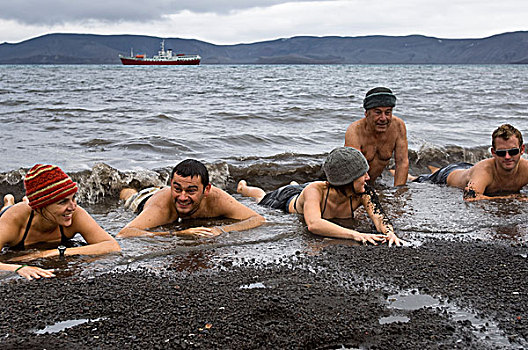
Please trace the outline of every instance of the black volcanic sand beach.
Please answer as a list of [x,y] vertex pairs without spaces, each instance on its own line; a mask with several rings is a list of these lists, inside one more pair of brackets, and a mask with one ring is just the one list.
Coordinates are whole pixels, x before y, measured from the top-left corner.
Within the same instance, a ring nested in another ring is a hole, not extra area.
[[[159,272],[140,270],[107,273],[97,276],[59,276],[53,279],[29,282],[15,279],[0,284],[1,305],[0,337],[3,349],[83,349],[146,348],[150,349],[181,348],[263,349],[276,348],[353,349],[524,349],[528,343],[528,289],[527,248],[525,244],[449,241],[431,239],[416,247],[396,248],[334,244],[324,246],[315,256],[298,252],[292,257],[271,263],[262,264],[241,259],[227,260],[212,269],[189,269],[183,272],[173,265]],[[438,301],[435,306],[395,308],[394,295],[406,294],[411,298],[426,297]],[[38,334],[34,332],[62,321],[93,320],[54,333]],[[483,322],[458,317],[468,310]]]

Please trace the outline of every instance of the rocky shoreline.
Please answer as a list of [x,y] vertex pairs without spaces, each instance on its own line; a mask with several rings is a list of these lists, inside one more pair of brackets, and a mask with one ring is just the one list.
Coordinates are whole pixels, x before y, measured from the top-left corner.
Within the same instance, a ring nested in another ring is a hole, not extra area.
[[[273,263],[259,264],[251,261],[225,260],[216,268],[182,272],[170,267],[160,272],[141,270],[107,273],[95,277],[63,276],[48,280],[28,282],[18,279],[0,283],[0,292],[3,300],[0,321],[0,343],[4,349],[95,349],[139,348],[266,349],[273,348],[346,349],[522,349],[528,345],[528,270],[526,245],[495,242],[446,240],[431,239],[416,247],[395,248],[333,244],[325,247],[316,255],[299,254]],[[438,303],[419,307],[394,308],[390,299],[406,293],[410,296],[427,296]],[[37,330],[65,321],[80,320],[81,324],[52,333],[36,334]],[[479,324],[470,318],[459,318],[466,311],[483,322]]]

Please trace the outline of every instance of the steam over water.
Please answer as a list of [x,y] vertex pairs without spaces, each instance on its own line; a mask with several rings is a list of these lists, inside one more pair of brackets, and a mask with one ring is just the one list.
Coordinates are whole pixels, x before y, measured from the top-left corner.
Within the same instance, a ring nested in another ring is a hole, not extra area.
[[[0,119],[2,127],[0,174],[0,194],[11,192],[19,199],[23,195],[22,180],[26,170],[36,163],[58,164],[80,184],[79,200],[106,230],[115,235],[134,216],[122,209],[117,199],[119,188],[128,185],[141,187],[166,183],[168,171],[178,162],[189,157],[204,161],[211,171],[213,183],[233,194],[238,180],[243,178],[268,190],[294,179],[300,182],[320,177],[320,165],[330,149],[343,145],[346,126],[363,116],[362,100],[367,90],[377,86],[390,87],[399,98],[394,113],[406,122],[410,149],[411,174],[425,173],[427,164],[442,165],[456,161],[476,162],[487,157],[493,130],[502,123],[512,123],[528,138],[527,120],[528,66],[477,66],[419,65],[407,66],[337,65],[225,66],[149,67],[91,65],[83,66],[14,66],[0,66]],[[526,222],[527,203],[514,200],[464,204],[461,190],[425,184],[413,184],[397,189],[391,187],[392,179],[387,172],[376,186],[384,207],[400,235],[413,244],[419,244],[427,236],[520,240],[525,240],[528,229]],[[271,259],[299,251],[311,250],[326,242],[306,232],[301,218],[262,208],[235,194],[237,198],[268,218],[267,224],[252,231],[228,234],[215,240],[195,241],[170,237],[121,240],[123,255],[97,260],[110,266],[153,265],[171,255],[171,264],[210,264],[226,255]],[[362,213],[352,225],[366,231],[371,228]]]

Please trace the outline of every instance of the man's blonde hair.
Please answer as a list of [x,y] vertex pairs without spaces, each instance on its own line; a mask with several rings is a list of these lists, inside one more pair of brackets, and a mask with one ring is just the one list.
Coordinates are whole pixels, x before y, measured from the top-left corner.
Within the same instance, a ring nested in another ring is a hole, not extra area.
[[511,136],[516,136],[519,142],[519,147],[522,147],[523,143],[523,138],[521,132],[510,124],[503,124],[494,131],[492,135],[492,146],[495,150],[495,139],[499,137],[505,140],[508,140]]

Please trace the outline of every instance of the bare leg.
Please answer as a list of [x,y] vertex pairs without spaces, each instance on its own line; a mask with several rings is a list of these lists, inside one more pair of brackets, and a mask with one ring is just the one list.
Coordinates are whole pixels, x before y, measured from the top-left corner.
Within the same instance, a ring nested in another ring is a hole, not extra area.
[[260,202],[265,195],[266,194],[262,189],[258,187],[248,186],[246,181],[244,180],[240,180],[237,186],[237,193],[239,193],[246,197],[250,197],[254,198],[257,202],[257,203]]
[[0,211],[6,208],[7,207],[15,204],[15,200],[13,195],[11,194],[6,194],[4,197],[4,202],[3,206],[0,210]]
[[125,201],[133,195],[137,193],[137,190],[136,190],[132,188],[123,188],[120,192],[120,199]]

